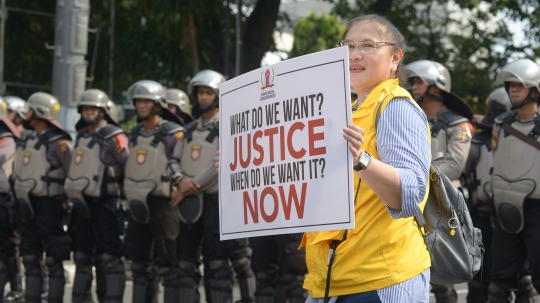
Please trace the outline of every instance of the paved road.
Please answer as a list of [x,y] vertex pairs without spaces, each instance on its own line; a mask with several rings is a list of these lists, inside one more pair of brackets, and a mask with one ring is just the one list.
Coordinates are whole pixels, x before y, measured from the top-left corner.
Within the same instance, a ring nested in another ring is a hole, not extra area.
[[[72,285],[75,273],[75,267],[73,263],[69,262],[65,262],[65,267],[68,276],[68,280],[66,285],[64,298],[64,302],[71,302],[71,297]],[[467,288],[467,284],[460,284],[456,286],[458,294],[458,303],[466,303]],[[131,302],[132,296],[132,285],[133,285],[131,281],[127,281],[125,290],[124,295],[124,302]],[[240,294],[238,285],[235,283],[233,291],[233,302],[240,300]],[[158,303],[163,303],[163,290],[164,289],[160,288]],[[201,285],[200,291],[202,298],[201,302],[205,302],[204,299],[204,290]],[[97,299],[95,296],[95,286],[93,286],[94,299],[97,303]],[[435,299],[432,295],[431,298],[430,303],[435,303]]]

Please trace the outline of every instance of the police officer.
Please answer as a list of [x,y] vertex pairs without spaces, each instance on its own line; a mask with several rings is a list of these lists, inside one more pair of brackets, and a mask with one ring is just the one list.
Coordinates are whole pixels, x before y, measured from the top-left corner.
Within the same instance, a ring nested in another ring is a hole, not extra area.
[[[461,188],[460,177],[468,156],[473,129],[470,122],[474,116],[471,107],[456,94],[451,92],[451,78],[447,69],[440,63],[427,60],[420,60],[406,65],[407,75],[412,86],[412,96],[425,112],[431,129],[431,146],[432,156],[434,160],[441,156],[445,158],[435,163],[441,170],[457,187]],[[432,290],[438,303],[457,303],[457,294],[452,285],[438,285],[432,284]]]
[[[540,169],[539,165],[540,145],[538,138],[540,133],[540,117],[538,113],[538,107],[540,100],[540,67],[528,59],[520,59],[505,65],[495,80],[499,84],[503,83],[512,103],[511,110],[496,117],[493,131],[492,146],[494,153],[491,183],[493,195],[493,206],[496,216],[491,247],[493,251],[488,292],[489,302],[511,302],[511,291],[519,287],[518,276],[529,255],[533,285],[540,286],[540,261],[537,257],[540,253],[540,235],[538,231],[540,227]],[[520,298],[520,302],[540,302],[540,298],[535,291],[530,291],[527,297]]]
[[[175,147],[174,156],[170,164],[169,176],[173,177],[178,188],[173,194],[173,203],[179,206],[181,221],[179,240],[180,271],[182,278],[182,295],[179,301],[186,302],[194,302],[197,288],[197,269],[200,263],[198,255],[198,248],[202,241],[202,254],[205,265],[205,272],[207,276],[210,295],[213,303],[230,302],[232,298],[232,272],[228,260],[235,248],[235,241],[220,241],[219,233],[218,176],[214,165],[217,161],[215,154],[219,147],[219,84],[226,82],[222,74],[212,70],[203,70],[196,74],[188,84],[188,92],[194,96],[196,101],[193,108],[193,113],[196,120],[185,126],[185,138]],[[178,167],[180,172],[174,172]]]
[[26,114],[27,109],[26,102],[22,99],[18,97],[14,96],[5,96],[4,98],[7,104],[7,116],[16,126],[20,132],[24,131],[24,127],[23,125]]
[[468,283],[467,303],[485,303],[488,299],[488,293],[491,246],[492,229],[490,217],[491,194],[491,171],[493,166],[492,131],[494,121],[496,117],[510,109],[511,105],[508,95],[503,87],[493,91],[488,97],[486,103],[486,111],[485,115],[475,115],[475,119],[476,131],[473,136],[471,142],[471,146],[464,170],[464,186],[467,190],[469,194],[468,206],[474,226],[481,229],[485,251],[483,255],[483,267],[482,272],[474,276],[472,281]]
[[[18,236],[14,232],[15,221],[17,218],[13,215],[16,209],[8,181],[11,176],[15,156],[16,144],[15,140],[21,136],[17,128],[7,116],[7,103],[0,97],[0,298],[4,298],[3,292],[6,281],[9,281],[11,286],[11,293],[18,292],[19,296],[13,295],[8,296],[19,300],[22,292],[19,273],[17,266],[17,261],[14,257],[18,257],[17,247],[11,238]],[[9,268],[17,267],[14,270]]]
[[177,89],[167,89],[166,94],[166,100],[168,107],[169,111],[178,116],[181,121],[183,126],[193,121],[193,117],[191,116],[191,112],[189,98],[184,91]]
[[46,254],[46,264],[49,274],[49,285],[48,302],[62,302],[65,282],[62,261],[70,259],[70,246],[71,240],[62,227],[62,218],[67,207],[67,201],[63,187],[71,158],[71,139],[69,135],[56,120],[60,111],[60,104],[56,98],[46,93],[39,92],[31,95],[27,102],[28,109],[27,116],[27,122],[34,131],[21,139],[17,148],[17,156],[14,167],[14,191],[20,207],[23,221],[21,231],[21,253],[26,271],[26,287],[25,302],[40,302],[42,283],[40,262],[44,251]]
[[128,217],[128,227],[126,233],[126,257],[132,261],[133,287],[133,302],[144,302],[146,297],[147,271],[154,259],[159,269],[159,273],[162,279],[164,288],[164,303],[177,302],[180,295],[178,270],[177,245],[177,239],[179,227],[179,218],[177,209],[171,203],[171,197],[172,185],[166,173],[167,161],[171,159],[176,144],[183,138],[182,128],[178,123],[178,118],[167,110],[166,95],[165,90],[159,83],[149,80],[142,80],[133,84],[128,90],[128,95],[135,105],[137,112],[137,118],[140,123],[131,130],[130,143],[131,152],[127,160],[124,183],[124,187],[130,210]]
[[121,186],[125,166],[129,153],[128,141],[124,132],[111,117],[109,99],[103,91],[96,89],[89,89],[81,95],[78,105],[78,111],[81,115],[81,119],[76,123],[77,138],[70,167],[64,188],[73,206],[73,211],[77,218],[77,228],[74,239],[74,259],[76,266],[76,273],[73,287],[72,302],[81,303],[85,301],[87,286],[91,281],[91,272],[92,268],[91,259],[96,251],[96,262],[103,263],[106,280],[106,291],[102,300],[106,302],[122,302],[125,283],[124,265],[121,259],[124,249],[120,236],[123,230],[123,221],[119,214],[119,199],[122,195]]
[[[13,201],[9,201],[9,213],[11,222],[9,230],[2,231],[6,246],[5,256],[7,272],[7,280],[10,284],[10,291],[4,298],[4,302],[14,302],[22,299],[23,294],[22,283],[22,277],[20,273],[21,267],[19,248],[20,242],[20,235],[17,224],[18,220],[18,209],[17,204]],[[14,96],[5,96],[4,99],[7,104],[7,113],[6,118],[12,122],[11,125],[14,125],[21,134],[24,130],[23,123],[23,118],[26,114],[26,102],[21,98]]]

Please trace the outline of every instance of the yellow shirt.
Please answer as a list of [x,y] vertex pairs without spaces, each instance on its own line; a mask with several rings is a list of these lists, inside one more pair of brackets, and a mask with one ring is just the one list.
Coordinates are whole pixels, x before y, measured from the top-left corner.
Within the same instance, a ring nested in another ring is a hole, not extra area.
[[[365,183],[361,183],[357,200],[355,204],[356,223],[354,229],[348,231],[348,238],[337,247],[333,264],[329,296],[338,296],[375,290],[394,285],[414,277],[430,267],[430,256],[421,233],[413,217],[393,219],[388,212],[385,205]],[[328,267],[327,262],[329,246],[333,240],[342,240],[343,230],[305,233],[301,246],[306,246],[306,260],[309,272],[303,284],[313,298],[322,298],[324,294]],[[374,158],[379,159],[376,147],[375,117],[379,104],[384,101],[382,111],[393,98],[405,98],[412,99],[409,93],[398,85],[398,79],[391,79],[380,84],[370,92],[359,109],[352,113],[353,123],[365,130],[363,148]],[[422,211],[430,188],[426,188],[426,194],[420,205]],[[355,173],[355,190],[359,180]],[[430,129],[426,122],[426,129]]]

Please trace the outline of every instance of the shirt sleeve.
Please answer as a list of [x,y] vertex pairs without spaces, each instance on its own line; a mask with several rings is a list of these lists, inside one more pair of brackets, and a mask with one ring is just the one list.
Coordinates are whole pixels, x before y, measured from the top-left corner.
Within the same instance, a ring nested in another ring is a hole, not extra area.
[[177,140],[176,138],[174,148],[170,157],[168,157],[167,170],[167,174],[172,183],[174,180],[182,175],[180,168],[180,160],[183,152],[184,146],[183,137],[184,139],[184,131],[181,136],[177,136]]
[[103,153],[104,159],[102,159],[105,164],[111,166],[118,164],[122,170],[125,170],[125,166],[130,152],[127,136],[124,133],[116,135],[109,140],[104,143],[103,147],[104,151]]
[[0,167],[1,167],[10,159],[14,156],[16,150],[16,146],[15,141],[13,138],[9,137],[2,137],[4,138],[0,138]]
[[70,164],[73,150],[71,141],[61,139],[54,142],[49,143],[49,153],[50,157],[49,160],[51,165],[56,166],[61,166],[63,169],[65,174],[68,174]]
[[435,163],[439,168],[451,181],[458,180],[464,168],[468,156],[471,143],[470,137],[469,122],[466,122],[447,128],[447,150],[444,159]]
[[377,130],[377,149],[381,161],[396,168],[400,179],[402,200],[402,210],[397,210],[386,206],[389,213],[394,219],[414,216],[417,211],[418,204],[422,201],[426,192],[431,153],[427,124],[427,119],[423,111],[405,98],[395,98],[388,104],[380,118]]

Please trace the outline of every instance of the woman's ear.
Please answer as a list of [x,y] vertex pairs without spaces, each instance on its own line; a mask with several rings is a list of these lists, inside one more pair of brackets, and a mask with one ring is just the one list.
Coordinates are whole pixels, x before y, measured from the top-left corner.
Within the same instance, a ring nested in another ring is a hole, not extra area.
[[400,62],[403,57],[403,50],[401,49],[397,49],[392,56],[392,65],[396,67],[396,69]]

